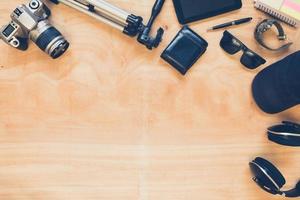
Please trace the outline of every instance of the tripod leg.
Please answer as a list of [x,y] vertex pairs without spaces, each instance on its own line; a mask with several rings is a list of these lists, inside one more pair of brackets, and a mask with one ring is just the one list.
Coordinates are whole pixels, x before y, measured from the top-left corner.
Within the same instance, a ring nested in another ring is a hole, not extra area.
[[124,28],[127,24],[127,19],[130,14],[123,10],[114,6],[115,5],[110,4],[103,0],[86,0],[86,2],[93,6],[94,6],[95,10],[98,14],[107,18],[114,22],[124,26]]
[[[58,2],[75,9],[81,12],[94,18],[99,21],[104,23],[117,29],[121,31],[125,30],[124,29],[124,26],[117,23],[116,23],[110,19],[104,17],[94,12],[91,12],[89,7],[74,0],[53,0],[55,1],[54,3]],[[51,0],[50,0],[50,1],[54,2]]]

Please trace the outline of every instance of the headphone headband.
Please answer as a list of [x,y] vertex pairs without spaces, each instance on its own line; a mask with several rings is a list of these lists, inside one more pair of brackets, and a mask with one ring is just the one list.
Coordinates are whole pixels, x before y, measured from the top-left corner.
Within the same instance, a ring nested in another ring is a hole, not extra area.
[[300,181],[296,184],[295,188],[288,191],[283,192],[283,193],[285,196],[286,197],[291,197],[291,198],[295,197],[299,197],[300,195]]

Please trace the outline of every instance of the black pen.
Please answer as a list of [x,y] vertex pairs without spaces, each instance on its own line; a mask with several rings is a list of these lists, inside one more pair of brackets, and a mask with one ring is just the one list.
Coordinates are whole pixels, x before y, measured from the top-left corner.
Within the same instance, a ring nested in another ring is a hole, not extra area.
[[223,28],[227,27],[241,24],[249,22],[252,20],[252,17],[247,17],[249,18],[245,18],[229,22],[223,24],[217,25],[207,30],[209,31]]

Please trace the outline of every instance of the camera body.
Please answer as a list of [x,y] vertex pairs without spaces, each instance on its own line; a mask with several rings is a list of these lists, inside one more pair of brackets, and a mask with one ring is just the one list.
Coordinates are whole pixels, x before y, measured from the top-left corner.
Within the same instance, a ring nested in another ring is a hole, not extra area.
[[69,43],[55,27],[51,25],[48,19],[52,13],[47,6],[40,0],[32,0],[26,5],[23,4],[17,7],[10,16],[12,20],[8,25],[3,26],[0,30],[0,38],[6,42],[6,43],[15,48],[24,51],[28,48],[28,40],[29,38],[42,50],[53,58],[57,58],[63,54],[69,47]]

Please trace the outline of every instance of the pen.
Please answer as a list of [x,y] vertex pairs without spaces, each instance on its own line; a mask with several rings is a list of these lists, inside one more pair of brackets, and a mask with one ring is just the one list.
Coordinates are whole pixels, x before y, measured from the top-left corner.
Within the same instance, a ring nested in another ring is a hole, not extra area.
[[249,18],[245,18],[233,21],[218,25],[211,27],[213,28],[208,29],[208,31],[213,30],[219,29],[232,26],[241,24],[249,22],[252,20],[252,17],[247,17]]

